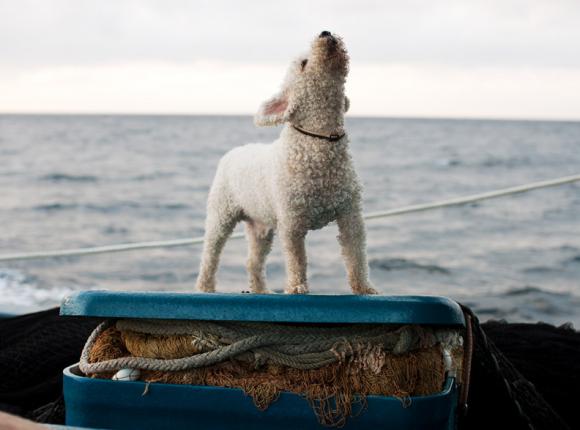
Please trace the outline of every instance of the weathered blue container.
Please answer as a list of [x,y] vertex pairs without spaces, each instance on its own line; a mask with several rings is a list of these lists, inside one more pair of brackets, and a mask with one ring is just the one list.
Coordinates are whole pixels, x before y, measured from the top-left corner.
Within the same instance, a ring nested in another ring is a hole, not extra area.
[[[455,302],[442,297],[388,296],[348,296],[212,294],[147,293],[91,291],[83,292],[65,299],[61,308],[61,315],[96,317],[196,320],[212,320],[341,324],[357,323],[398,324],[413,324],[463,327],[464,319],[461,310]],[[321,429],[307,400],[296,394],[284,393],[265,411],[259,411],[248,396],[238,389],[215,387],[163,384],[150,384],[147,390],[144,382],[123,382],[88,378],[82,375],[75,365],[64,370],[64,390],[67,425],[80,427],[122,429],[213,429]],[[456,427],[457,389],[454,378],[448,377],[442,391],[434,395],[411,398],[410,404],[404,404],[394,397],[368,396],[365,410],[347,420],[346,429],[386,428],[395,429],[449,430]]]

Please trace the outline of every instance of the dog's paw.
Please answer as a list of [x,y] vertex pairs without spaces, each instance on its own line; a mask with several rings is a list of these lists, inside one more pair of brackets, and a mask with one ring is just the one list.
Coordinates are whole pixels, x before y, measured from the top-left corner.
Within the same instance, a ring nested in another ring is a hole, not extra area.
[[260,282],[256,282],[252,280],[250,280],[249,285],[249,289],[251,293],[258,294],[269,294],[270,292],[267,288],[265,282],[261,281]]
[[354,294],[361,295],[376,295],[379,293],[378,292],[370,283],[363,286],[359,286],[352,289],[354,293]]
[[290,286],[292,287],[287,287],[285,291],[288,294],[308,294],[308,286],[305,284],[298,284],[300,285]]
[[200,292],[210,293],[214,293],[215,291],[215,282],[204,282],[200,280],[196,283],[196,289]]

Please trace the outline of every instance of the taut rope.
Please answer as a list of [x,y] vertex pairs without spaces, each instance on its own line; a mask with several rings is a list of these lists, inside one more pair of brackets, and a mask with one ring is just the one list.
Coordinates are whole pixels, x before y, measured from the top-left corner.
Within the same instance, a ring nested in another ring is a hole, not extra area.
[[[418,212],[422,212],[446,207],[450,207],[522,193],[538,189],[553,187],[576,182],[580,182],[580,174],[555,179],[531,183],[525,185],[513,187],[456,198],[416,205],[412,205],[390,210],[365,214],[363,219],[370,220]],[[10,254],[0,255],[0,262],[74,256],[79,256],[157,248],[162,248],[197,245],[203,243],[203,237],[192,238],[119,244],[85,248]],[[233,239],[239,239],[244,237],[244,233],[236,233],[229,237]]]

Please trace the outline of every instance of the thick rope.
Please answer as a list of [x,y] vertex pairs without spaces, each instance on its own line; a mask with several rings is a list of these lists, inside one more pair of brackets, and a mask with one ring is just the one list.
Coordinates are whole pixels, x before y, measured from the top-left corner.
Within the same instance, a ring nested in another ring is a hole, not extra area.
[[[435,202],[408,206],[396,209],[372,213],[364,215],[363,219],[370,220],[454,206],[517,194],[543,188],[553,187],[580,181],[580,174],[543,181],[503,189]],[[192,238],[131,243],[94,247],[25,253],[21,253],[0,255],[0,262],[8,261],[27,260],[58,257],[79,256],[157,248],[163,248],[195,245],[203,243],[203,237]],[[244,233],[234,233],[230,238],[239,239],[244,237]]]
[[[416,326],[406,326],[399,328],[372,325],[368,326],[362,325],[332,328],[283,326],[275,324],[226,322],[216,323],[204,321],[131,320],[119,320],[115,326],[122,331],[128,330],[140,333],[166,336],[180,334],[192,335],[201,339],[218,337],[228,342],[233,342],[245,337],[256,336],[272,336],[278,339],[282,338],[277,348],[277,353],[294,355],[311,353],[323,350],[329,350],[342,341],[359,342],[365,342],[377,339],[382,340],[386,334],[390,335],[388,341],[382,342],[397,354],[405,352],[415,346],[419,339]],[[300,339],[295,343],[290,339]]]
[[420,347],[430,347],[439,342],[441,338],[430,329],[413,326],[392,327],[382,326],[360,326],[332,328],[308,327],[292,327],[273,324],[240,323],[222,323],[191,321],[176,322],[143,320],[122,320],[117,322],[116,329],[123,331],[127,330],[154,335],[190,335],[193,343],[198,339],[219,339],[219,342],[211,341],[202,342],[206,351],[188,357],[173,359],[160,359],[140,357],[125,357],[93,363],[89,362],[90,353],[97,338],[108,328],[112,326],[113,322],[105,322],[98,326],[89,338],[82,352],[79,365],[80,370],[86,374],[113,372],[125,368],[171,372],[209,366],[237,357],[244,357],[251,353],[251,359],[257,363],[267,362],[297,369],[316,369],[340,361],[354,354],[357,348],[379,345],[395,354],[401,354]]

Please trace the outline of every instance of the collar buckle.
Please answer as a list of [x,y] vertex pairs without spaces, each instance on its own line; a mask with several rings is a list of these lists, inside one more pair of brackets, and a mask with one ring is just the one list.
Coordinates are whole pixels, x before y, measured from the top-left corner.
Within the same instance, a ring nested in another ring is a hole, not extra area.
[[340,139],[346,135],[346,133],[339,134],[337,133],[332,133],[329,135],[325,135],[312,132],[304,129],[300,127],[293,124],[290,124],[293,128],[299,132],[308,136],[314,137],[327,140],[332,142],[340,140]]

